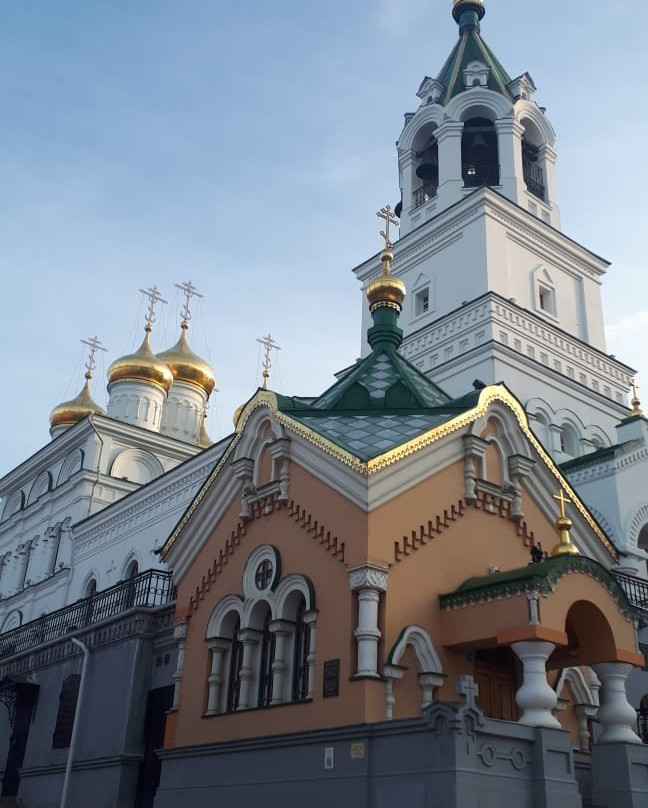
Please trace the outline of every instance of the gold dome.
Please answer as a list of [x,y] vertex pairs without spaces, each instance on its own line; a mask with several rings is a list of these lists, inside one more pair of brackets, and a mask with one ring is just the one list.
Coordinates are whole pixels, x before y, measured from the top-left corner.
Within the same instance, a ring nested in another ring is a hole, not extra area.
[[62,403],[55,407],[50,414],[50,426],[52,429],[60,427],[70,427],[74,425],[90,414],[96,414],[105,415],[105,411],[92,400],[89,387],[90,373],[86,373],[86,381],[80,393],[73,399]]
[[108,370],[108,380],[110,384],[119,381],[142,381],[162,389],[167,393],[173,382],[173,375],[168,365],[153,354],[149,340],[151,327],[145,327],[146,334],[140,348],[134,353],[119,358],[112,363]]
[[186,322],[181,325],[182,332],[179,341],[170,349],[157,355],[158,359],[163,361],[169,367],[175,381],[191,384],[200,388],[209,396],[215,387],[216,381],[214,373],[209,364],[199,357],[189,348],[186,335],[188,326]]
[[406,288],[404,282],[390,274],[390,268],[391,262],[393,259],[393,252],[389,249],[385,249],[381,254],[381,260],[383,263],[383,272],[381,276],[370,283],[367,287],[365,293],[371,310],[381,304],[397,307],[400,312],[406,293]]
[[208,448],[214,444],[214,440],[213,442],[207,433],[206,424],[207,413],[205,412],[202,417],[199,437],[198,444],[200,448],[204,449]]

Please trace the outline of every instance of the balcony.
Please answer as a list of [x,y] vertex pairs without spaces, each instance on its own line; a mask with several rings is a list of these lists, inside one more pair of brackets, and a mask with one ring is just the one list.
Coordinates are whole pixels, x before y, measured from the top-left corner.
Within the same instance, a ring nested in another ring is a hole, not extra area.
[[437,194],[437,187],[432,184],[427,184],[413,191],[413,208],[416,209],[435,198]]
[[469,164],[463,166],[462,174],[465,188],[476,188],[484,185],[491,186],[499,185],[499,174],[500,172],[499,165],[487,165]]
[[545,192],[544,177],[542,168],[534,161],[523,155],[523,178],[529,192],[544,202],[546,198]]
[[631,604],[637,608],[643,610],[648,611],[648,580],[628,575],[622,573],[614,572],[614,576],[623,589]]
[[148,570],[126,581],[121,582],[89,597],[25,624],[0,636],[0,658],[11,656],[64,636],[69,633],[116,616],[132,608],[157,607],[167,605],[175,600],[175,590],[172,584],[170,571]]

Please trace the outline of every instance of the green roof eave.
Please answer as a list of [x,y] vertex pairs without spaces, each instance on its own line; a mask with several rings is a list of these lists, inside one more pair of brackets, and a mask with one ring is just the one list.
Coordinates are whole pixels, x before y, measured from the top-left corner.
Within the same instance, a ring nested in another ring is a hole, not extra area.
[[538,564],[530,564],[525,567],[491,575],[470,578],[463,582],[454,592],[440,595],[440,604],[442,609],[448,609],[533,591],[543,594],[551,593],[561,578],[570,573],[579,572],[595,579],[608,590],[624,614],[635,620],[638,616],[637,611],[631,604],[623,589],[613,575],[604,567],[592,559],[581,556],[560,556],[554,558],[550,558]]

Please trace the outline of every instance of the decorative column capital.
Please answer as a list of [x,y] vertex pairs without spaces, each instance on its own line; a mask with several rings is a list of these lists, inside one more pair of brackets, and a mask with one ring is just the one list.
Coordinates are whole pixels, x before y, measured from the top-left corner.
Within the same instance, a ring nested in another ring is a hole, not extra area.
[[226,651],[231,645],[233,641],[229,638],[215,637],[206,640],[207,647],[212,651]]
[[529,475],[535,465],[535,460],[521,455],[513,455],[508,458],[509,472],[511,476],[515,476],[523,478]]
[[349,583],[352,591],[363,589],[371,589],[383,592],[387,590],[389,572],[388,568],[370,564],[367,564],[348,569]]
[[186,639],[187,631],[187,621],[182,622],[178,623],[174,626],[173,633],[174,640],[181,641]]
[[282,619],[276,619],[269,622],[269,629],[272,633],[285,636],[289,635],[293,631],[295,626],[294,622]]
[[254,644],[258,643],[262,636],[262,631],[255,629],[249,628],[240,629],[237,636],[240,642],[244,644],[254,645]]
[[495,121],[495,128],[498,134],[512,134],[520,138],[521,138],[524,133],[524,126],[515,118],[511,116],[511,117],[500,118]]
[[439,143],[449,138],[460,138],[463,132],[464,123],[461,121],[446,120],[441,123],[434,132],[434,136]]

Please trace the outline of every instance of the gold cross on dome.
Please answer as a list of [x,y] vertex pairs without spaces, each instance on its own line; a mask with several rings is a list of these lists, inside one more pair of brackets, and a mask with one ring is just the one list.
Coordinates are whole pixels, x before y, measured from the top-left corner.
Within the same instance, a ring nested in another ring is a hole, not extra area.
[[89,353],[88,358],[85,364],[88,378],[90,378],[96,366],[95,357],[97,351],[102,351],[106,352],[107,350],[102,344],[96,335],[93,337],[89,337],[87,340],[83,339],[80,340],[83,344],[89,347]]
[[158,302],[166,304],[166,300],[162,298],[156,286],[154,286],[148,289],[140,289],[139,291],[149,300],[149,304],[147,312],[145,316],[146,325],[146,329],[150,331],[156,318],[155,313],[155,307]]
[[571,504],[572,500],[565,496],[563,489],[561,488],[558,494],[553,496],[553,498],[560,502],[560,515],[562,519],[566,516],[565,507],[567,504]]
[[399,219],[395,216],[389,204],[376,213],[377,216],[385,220],[386,226],[384,231],[380,230],[380,234],[385,240],[385,247],[390,249],[393,245],[390,239],[390,224],[399,225]]
[[639,387],[637,383],[636,384],[636,379],[633,378],[631,384],[632,391],[633,393],[633,397],[634,399],[638,399],[638,393]]
[[175,287],[184,293],[185,297],[185,301],[181,313],[183,324],[187,325],[191,318],[190,306],[190,302],[193,297],[201,298],[204,296],[198,292],[195,286],[194,287],[190,280],[181,284],[174,284]]
[[270,376],[270,370],[272,365],[271,358],[271,352],[273,349],[277,351],[281,349],[277,342],[271,337],[270,332],[267,335],[261,338],[257,338],[257,342],[264,346],[265,352],[264,358],[262,363],[263,369],[263,389],[268,389],[268,380]]

